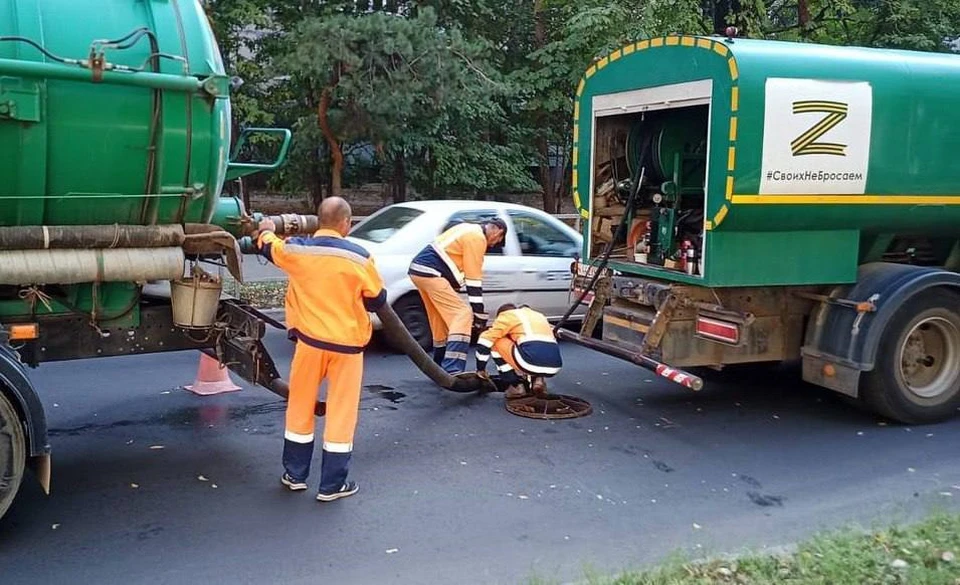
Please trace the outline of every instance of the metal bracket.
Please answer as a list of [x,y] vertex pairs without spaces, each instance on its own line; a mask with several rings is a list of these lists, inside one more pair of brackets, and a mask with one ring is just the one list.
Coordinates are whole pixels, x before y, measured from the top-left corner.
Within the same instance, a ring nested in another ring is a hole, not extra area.
[[660,306],[647,334],[644,337],[641,353],[645,355],[649,354],[654,349],[658,347],[666,331],[675,310],[679,304],[680,300],[676,295],[670,294]]
[[25,122],[41,122],[40,90],[38,82],[14,77],[0,77],[0,120],[13,120]]

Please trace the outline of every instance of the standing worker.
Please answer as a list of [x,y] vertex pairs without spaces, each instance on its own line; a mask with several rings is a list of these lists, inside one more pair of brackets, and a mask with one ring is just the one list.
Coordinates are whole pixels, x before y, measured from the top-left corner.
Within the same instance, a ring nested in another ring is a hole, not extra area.
[[[462,223],[447,229],[413,259],[408,272],[423,301],[434,341],[434,360],[447,372],[454,375],[464,371],[473,327],[486,327],[488,316],[485,311],[482,292],[482,272],[484,256],[488,249],[503,241],[506,231],[506,223],[498,217],[478,223]],[[456,293],[466,284],[469,306]]]
[[289,400],[287,405],[282,463],[285,469],[280,482],[293,491],[306,490],[314,448],[315,406],[320,384],[326,379],[328,383],[320,481],[317,500],[326,502],[356,494],[359,485],[347,479],[358,415],[363,367],[363,352],[373,333],[369,313],[377,310],[386,302],[386,291],[373,260],[365,249],[343,238],[351,227],[351,208],[341,197],[323,199],[319,209],[319,230],[311,237],[296,237],[283,240],[274,233],[276,227],[270,219],[262,222],[254,236],[259,252],[289,275],[285,306],[290,336],[297,341],[291,371]]
[[546,394],[545,378],[555,376],[563,366],[560,351],[551,326],[544,315],[524,305],[505,304],[498,309],[497,317],[489,329],[480,334],[476,351],[477,372],[482,378],[487,378],[486,369],[488,359],[492,357],[499,373],[499,382],[506,387],[505,398],[518,398],[527,395],[526,383],[536,395]]

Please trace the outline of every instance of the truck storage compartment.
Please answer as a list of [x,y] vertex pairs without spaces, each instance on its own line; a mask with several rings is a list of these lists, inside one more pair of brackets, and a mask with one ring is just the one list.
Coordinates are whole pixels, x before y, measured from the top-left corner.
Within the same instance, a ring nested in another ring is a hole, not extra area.
[[640,91],[595,97],[594,142],[591,184],[591,202],[590,257],[597,257],[617,234],[617,229],[626,214],[626,228],[615,241],[611,258],[631,263],[655,266],[700,277],[703,273],[706,177],[709,122],[709,81],[656,89],[645,96]]

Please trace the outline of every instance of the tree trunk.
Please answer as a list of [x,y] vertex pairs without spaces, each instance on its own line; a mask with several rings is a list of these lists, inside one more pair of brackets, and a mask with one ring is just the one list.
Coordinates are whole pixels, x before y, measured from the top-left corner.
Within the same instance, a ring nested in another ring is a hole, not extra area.
[[[554,182],[550,171],[549,142],[546,136],[540,136],[537,140],[537,145],[539,164],[539,180],[542,191],[544,210],[550,213],[557,208],[557,203]],[[534,16],[534,45],[536,51],[546,46],[547,40],[547,27],[545,9],[545,0],[534,0],[533,8]],[[546,115],[542,111],[537,113],[537,125],[542,133],[547,126]]]
[[807,36],[810,17],[808,4],[807,0],[798,0],[798,23],[802,37],[806,38]]
[[392,185],[393,203],[402,203],[406,201],[406,185],[405,158],[402,152],[396,156],[394,163],[393,176],[391,181]]
[[341,145],[329,125],[328,113],[331,100],[332,87],[324,88],[318,109],[318,120],[321,131],[326,141],[330,151],[331,165],[330,190],[329,195],[335,197],[340,197],[342,192],[342,176],[344,163],[344,159]]

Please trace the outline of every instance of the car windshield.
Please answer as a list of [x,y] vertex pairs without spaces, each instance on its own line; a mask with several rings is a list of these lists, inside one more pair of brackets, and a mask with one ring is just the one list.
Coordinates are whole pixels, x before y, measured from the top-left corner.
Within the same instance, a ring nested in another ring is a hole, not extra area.
[[383,243],[406,225],[417,217],[423,214],[423,210],[401,206],[393,206],[357,226],[350,232],[350,236],[376,243]]

